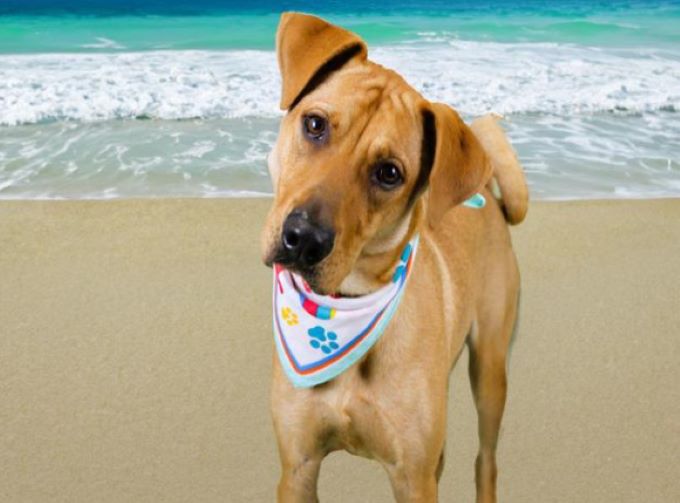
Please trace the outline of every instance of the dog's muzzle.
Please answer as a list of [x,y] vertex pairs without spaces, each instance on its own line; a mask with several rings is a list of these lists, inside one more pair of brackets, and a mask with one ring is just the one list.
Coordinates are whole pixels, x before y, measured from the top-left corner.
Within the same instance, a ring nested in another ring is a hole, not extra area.
[[330,228],[312,220],[306,210],[296,209],[291,212],[284,222],[282,229],[280,248],[276,261],[280,264],[302,270],[307,270],[316,265],[329,255],[334,245],[335,232]]

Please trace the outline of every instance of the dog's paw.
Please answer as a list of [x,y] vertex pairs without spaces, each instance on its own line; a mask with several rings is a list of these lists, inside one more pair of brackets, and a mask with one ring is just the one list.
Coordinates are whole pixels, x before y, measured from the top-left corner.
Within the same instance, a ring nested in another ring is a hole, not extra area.
[[316,326],[308,330],[308,333],[310,337],[310,344],[313,348],[322,350],[325,354],[329,354],[340,347],[337,342],[337,336],[333,331],[326,332],[324,328],[320,326]]
[[281,314],[283,318],[289,326],[294,326],[298,324],[299,322],[297,314],[287,307],[283,307],[281,311]]

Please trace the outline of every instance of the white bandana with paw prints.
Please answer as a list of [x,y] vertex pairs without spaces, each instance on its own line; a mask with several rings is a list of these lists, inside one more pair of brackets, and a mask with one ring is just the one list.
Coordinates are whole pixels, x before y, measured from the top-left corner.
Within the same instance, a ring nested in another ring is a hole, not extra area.
[[319,295],[312,291],[300,276],[276,264],[274,271],[273,305],[274,333],[278,355],[283,369],[295,387],[310,387],[333,379],[359,360],[369,351],[383,333],[401,300],[406,282],[410,274],[418,245],[417,236],[407,244],[400,257],[400,261],[389,284],[370,294],[355,298],[347,298]]

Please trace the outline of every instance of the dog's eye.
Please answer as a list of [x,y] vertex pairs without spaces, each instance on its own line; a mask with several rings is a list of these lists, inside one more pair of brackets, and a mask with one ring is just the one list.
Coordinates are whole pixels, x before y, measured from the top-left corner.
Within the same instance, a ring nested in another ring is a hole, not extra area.
[[327,120],[320,116],[312,114],[304,117],[304,130],[307,136],[311,139],[315,141],[319,141],[323,140],[327,130]]
[[403,177],[398,167],[394,163],[386,162],[378,165],[373,172],[373,180],[382,188],[388,190],[394,189],[403,182]]

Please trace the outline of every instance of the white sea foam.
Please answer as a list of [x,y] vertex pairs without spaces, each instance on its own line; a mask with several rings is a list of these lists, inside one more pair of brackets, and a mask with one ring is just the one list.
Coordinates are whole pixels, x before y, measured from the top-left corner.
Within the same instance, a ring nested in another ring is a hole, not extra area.
[[217,117],[270,116],[276,113],[278,94],[278,77],[272,54],[267,52],[242,51],[209,52],[197,51],[149,52],[110,54],[53,54],[0,56],[0,124],[11,125],[67,119],[86,121],[141,117],[172,119],[181,119],[201,117]]
[[[167,119],[208,118],[271,117],[278,116],[279,78],[273,51],[165,51],[122,53],[77,54],[0,55],[0,124],[13,125],[65,119],[87,121],[142,117]],[[375,48],[370,54],[373,59],[400,72],[428,98],[453,104],[464,113],[474,115],[492,111],[503,114],[532,113],[568,114],[613,111],[632,113],[680,109],[680,53],[648,49],[607,49],[542,43],[510,44],[434,39],[438,41],[409,43]],[[115,44],[115,41],[101,39],[100,44]]]

